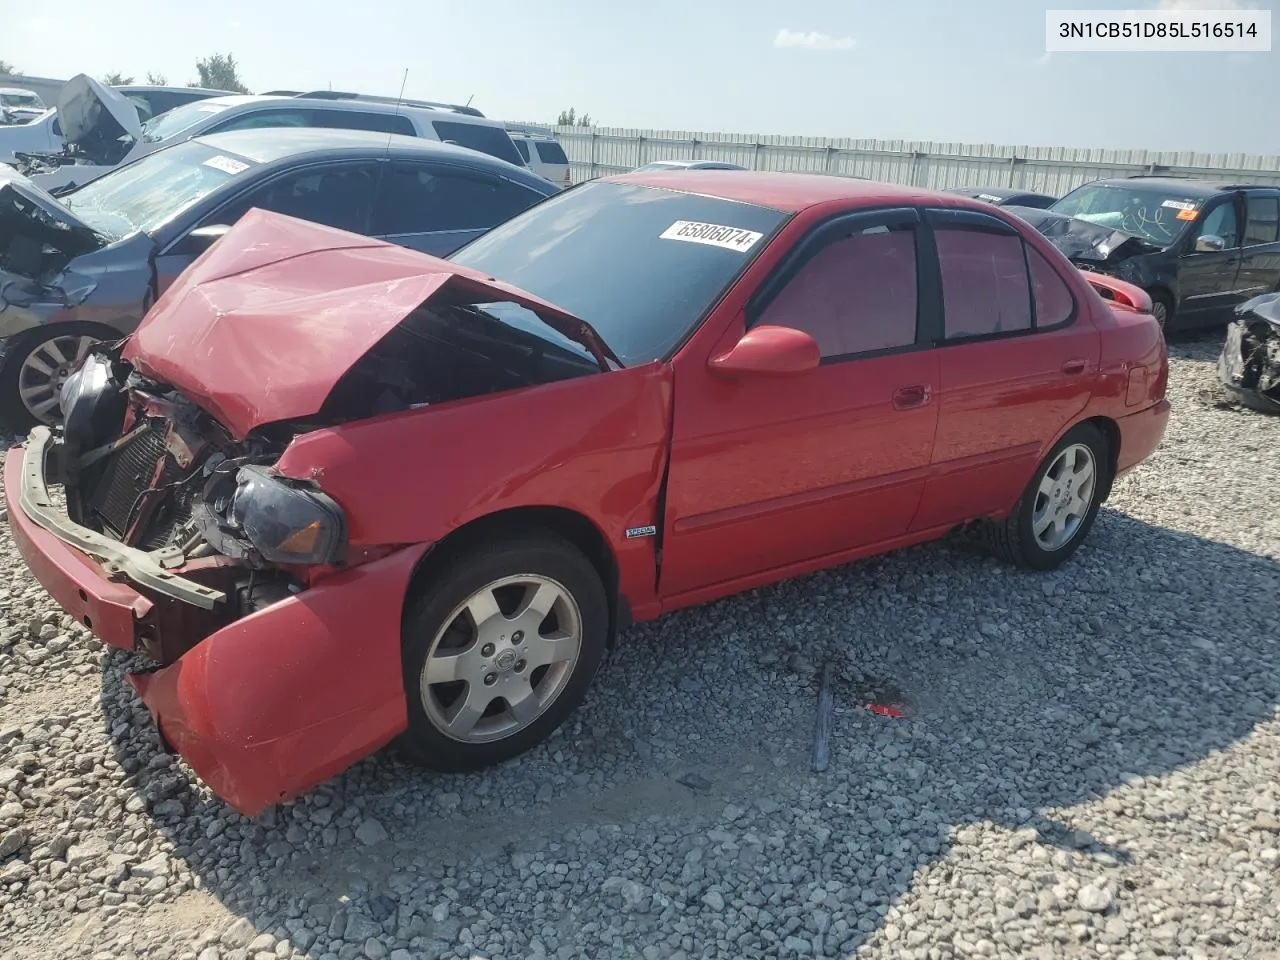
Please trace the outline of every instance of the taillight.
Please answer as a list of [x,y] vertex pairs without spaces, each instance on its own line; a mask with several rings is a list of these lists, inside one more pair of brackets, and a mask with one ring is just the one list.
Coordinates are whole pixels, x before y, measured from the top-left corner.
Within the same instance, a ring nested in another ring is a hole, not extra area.
[[564,174],[563,181],[566,186],[570,185],[572,184],[570,167],[569,169],[567,166]]

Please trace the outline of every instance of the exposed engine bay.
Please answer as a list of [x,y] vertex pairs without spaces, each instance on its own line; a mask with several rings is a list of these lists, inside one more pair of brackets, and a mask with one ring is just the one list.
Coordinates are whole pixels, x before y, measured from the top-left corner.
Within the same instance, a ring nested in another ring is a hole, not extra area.
[[1254,298],[1237,308],[1236,317],[1229,326],[1224,346],[1219,358],[1218,373],[1223,386],[1247,406],[1261,412],[1280,414],[1280,292]]

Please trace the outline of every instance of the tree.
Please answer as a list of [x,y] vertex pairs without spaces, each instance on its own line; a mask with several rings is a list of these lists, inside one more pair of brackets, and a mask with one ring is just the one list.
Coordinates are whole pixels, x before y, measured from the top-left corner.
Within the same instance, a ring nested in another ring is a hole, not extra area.
[[191,83],[191,86],[209,89],[226,90],[246,94],[250,92],[238,76],[238,67],[233,56],[229,54],[215,54],[197,61],[198,80]]
[[17,67],[6,61],[0,59],[0,75],[18,76],[21,75]]
[[116,86],[129,85],[134,82],[134,78],[118,72],[113,72],[107,74],[102,77],[101,82],[108,86]]
[[164,86],[168,85],[167,77],[161,73],[154,73],[149,71],[146,75],[146,80],[148,84],[159,86]]
[[588,127],[592,125],[590,115],[585,113],[579,117],[576,113],[575,108],[571,107],[567,110],[562,110],[556,122],[558,126],[575,126]]

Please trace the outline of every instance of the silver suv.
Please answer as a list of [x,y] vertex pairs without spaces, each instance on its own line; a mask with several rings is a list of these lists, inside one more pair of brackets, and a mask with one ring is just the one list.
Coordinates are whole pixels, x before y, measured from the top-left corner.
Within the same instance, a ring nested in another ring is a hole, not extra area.
[[[527,167],[501,122],[486,118],[473,108],[438,103],[323,91],[296,94],[238,95],[215,97],[176,107],[132,129],[123,128],[124,137],[110,137],[109,144],[120,144],[126,136],[133,142],[122,155],[96,154],[83,148],[54,157],[34,157],[19,165],[19,170],[38,186],[50,191],[80,186],[110,170],[164,147],[193,137],[236,130],[271,127],[311,127],[367,130],[405,135],[457,144],[520,166]],[[108,103],[98,114],[105,121],[113,114]],[[94,93],[109,99],[113,91],[105,91],[95,83]],[[86,138],[87,143],[105,138]]]

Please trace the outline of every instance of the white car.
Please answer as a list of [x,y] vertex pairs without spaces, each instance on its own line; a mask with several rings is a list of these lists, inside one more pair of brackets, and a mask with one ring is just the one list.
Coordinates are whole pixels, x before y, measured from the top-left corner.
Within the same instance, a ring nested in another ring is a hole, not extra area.
[[532,172],[564,188],[572,185],[570,162],[561,145],[552,134],[507,125],[507,131],[526,165]]
[[[59,153],[67,147],[56,108],[42,107],[36,118],[18,126],[0,126],[0,163],[13,164],[18,153]],[[225,95],[227,91],[198,88],[149,85],[122,85],[111,89],[124,95],[136,108],[141,123],[176,107],[210,97]],[[72,92],[85,83],[79,76],[68,82],[73,85]]]
[[62,121],[65,132],[69,119],[92,116],[91,123],[74,123],[74,135],[66,137],[72,148],[60,154],[20,159],[15,166],[38,186],[51,193],[82,185],[122,164],[132,162],[160,148],[198,136],[235,130],[269,127],[311,127],[372,130],[441,141],[480,151],[519,166],[526,166],[501,123],[477,115],[475,110],[417,101],[320,92],[291,95],[233,95],[208,98],[174,108],[140,125],[127,100],[117,92],[84,75],[67,82],[58,105],[62,113],[65,101],[69,111]]
[[10,87],[0,87],[0,125],[22,125],[40,116],[47,108],[37,93],[29,90]]

